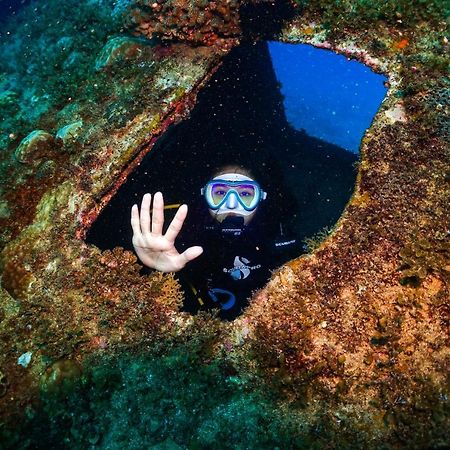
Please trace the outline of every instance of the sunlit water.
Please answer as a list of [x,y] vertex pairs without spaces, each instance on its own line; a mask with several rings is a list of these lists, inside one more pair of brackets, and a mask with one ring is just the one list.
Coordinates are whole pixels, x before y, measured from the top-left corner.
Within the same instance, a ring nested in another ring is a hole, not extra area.
[[364,133],[371,123],[387,91],[385,76],[373,72],[370,68],[355,60],[348,60],[345,56],[304,44],[288,44],[277,42],[269,42],[269,49],[277,79],[280,81],[286,115],[289,123],[298,129],[303,129],[310,135],[335,144],[347,150],[357,153]]

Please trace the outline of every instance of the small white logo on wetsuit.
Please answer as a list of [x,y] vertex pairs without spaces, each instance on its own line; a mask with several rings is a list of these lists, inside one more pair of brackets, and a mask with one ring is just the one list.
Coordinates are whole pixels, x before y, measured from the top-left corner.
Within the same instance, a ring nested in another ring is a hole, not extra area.
[[249,266],[250,261],[244,257],[236,256],[234,260],[234,267],[229,269],[223,267],[223,271],[229,273],[232,278],[236,280],[245,279],[250,275],[251,271],[257,269],[261,268],[261,264],[253,266]]

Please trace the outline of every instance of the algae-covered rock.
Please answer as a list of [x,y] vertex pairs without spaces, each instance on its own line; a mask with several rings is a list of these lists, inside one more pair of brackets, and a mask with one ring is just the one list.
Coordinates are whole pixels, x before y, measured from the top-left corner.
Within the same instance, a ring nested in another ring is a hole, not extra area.
[[55,173],[57,168],[57,165],[55,161],[51,160],[46,160],[41,163],[38,167],[35,173],[35,177],[37,180],[41,180],[52,177]]
[[31,163],[34,161],[38,161],[51,152],[55,144],[55,140],[53,136],[44,130],[37,130],[33,131],[23,139],[17,148],[14,154],[16,160],[21,163]]
[[241,33],[240,18],[240,8],[243,3],[252,3],[252,1],[243,2],[231,0],[225,2],[193,1],[176,1],[155,2],[151,0],[136,0],[128,19],[130,27],[134,28],[135,32],[150,38],[156,35],[165,40],[180,39],[203,45],[223,44],[226,39],[237,38]]
[[2,92],[0,92],[0,108],[4,110],[8,111],[15,107],[17,104],[18,100],[18,96],[16,92],[8,89]]
[[42,391],[46,392],[55,393],[69,389],[78,381],[81,375],[81,368],[75,360],[67,359],[63,359],[57,361],[51,365],[41,377],[40,383]]
[[80,135],[82,130],[83,124],[82,120],[77,121],[64,126],[57,131],[56,135],[56,139],[61,139],[64,144],[70,143],[76,140]]
[[[81,2],[51,0],[33,3],[28,19],[12,28],[29,48],[10,57],[15,43],[2,42],[1,60],[20,82],[1,88],[18,92],[23,104],[18,120],[2,122],[2,194],[1,251],[0,340],[4,345],[0,357],[0,440],[7,449],[27,446],[87,448],[97,443],[103,448],[147,448],[164,443],[190,448],[417,448],[445,448],[449,445],[447,380],[448,354],[448,252],[441,241],[448,236],[448,142],[444,141],[446,98],[440,59],[449,43],[442,40],[444,21],[436,23],[433,12],[444,2],[433,1],[426,7],[404,2],[299,1],[298,16],[270,35],[256,16],[253,23],[266,37],[327,48],[370,65],[375,70],[389,75],[390,91],[363,142],[356,193],[339,223],[318,249],[274,273],[268,285],[256,294],[241,319],[220,325],[209,315],[191,317],[179,310],[183,294],[175,279],[163,274],[142,275],[133,255],[121,249],[104,253],[81,241],[90,225],[123,182],[170,126],[188,116],[200,91],[227,52],[241,34],[233,27],[247,2],[137,1],[142,8],[129,19],[137,33],[187,41],[153,47],[125,36],[105,41],[119,31],[104,1]],[[77,153],[47,154],[60,142],[41,129],[58,130],[67,140],[84,128],[96,130],[95,139],[76,139]],[[110,354],[121,345],[124,353],[88,385],[89,355],[95,351]],[[26,410],[39,397],[55,398],[59,409],[31,423]],[[35,352],[29,371],[17,364],[17,357],[29,348]],[[15,159],[30,166],[10,165],[13,141],[33,129],[14,152]],[[154,351],[159,360],[145,354],[138,365],[126,358],[136,350]],[[35,362],[55,362],[42,374]],[[182,342],[178,358],[169,353]],[[428,42],[423,56],[417,42]],[[60,38],[73,33],[73,42]],[[12,445],[4,444],[7,430]],[[73,125],[83,117],[83,128]],[[38,42],[53,44],[39,49]]]
[[138,55],[148,47],[151,41],[144,39],[125,36],[116,36],[118,37],[111,38],[105,45],[97,57],[95,64],[95,69],[100,70],[110,66],[121,60],[127,59]]
[[7,218],[10,216],[10,212],[7,201],[3,200],[1,200],[0,203],[0,218]]

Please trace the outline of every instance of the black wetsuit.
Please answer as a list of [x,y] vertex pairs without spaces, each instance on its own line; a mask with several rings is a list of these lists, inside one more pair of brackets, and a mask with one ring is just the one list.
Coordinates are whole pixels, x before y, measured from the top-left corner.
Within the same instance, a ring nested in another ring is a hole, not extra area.
[[[281,265],[289,259],[299,255],[301,251],[296,240],[280,232],[275,238],[262,231],[261,227],[255,226],[243,227],[241,218],[228,219],[222,224],[214,223],[204,226],[201,232],[189,232],[190,240],[182,245],[183,249],[191,245],[201,245],[204,250],[203,254],[195,260],[190,262],[184,269],[177,274],[185,289],[186,295],[184,309],[194,313],[200,310],[220,309],[218,314],[222,319],[231,320],[237,317],[248,304],[249,299],[254,291],[264,286],[270,275],[270,271]],[[254,222],[259,223],[255,218]]]

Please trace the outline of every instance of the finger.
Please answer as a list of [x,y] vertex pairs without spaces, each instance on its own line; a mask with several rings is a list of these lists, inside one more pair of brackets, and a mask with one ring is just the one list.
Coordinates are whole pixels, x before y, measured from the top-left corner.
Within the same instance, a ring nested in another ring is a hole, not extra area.
[[203,252],[203,248],[199,246],[194,246],[189,248],[180,255],[183,260],[185,264],[201,255]]
[[147,193],[146,193],[143,197],[141,205],[140,224],[142,234],[146,234],[150,233],[150,210],[151,194]]
[[139,217],[139,212],[138,207],[135,203],[132,208],[131,211],[131,225],[133,230],[133,234],[136,236],[140,236],[141,234],[140,222]]
[[187,205],[182,205],[177,211],[169,226],[165,235],[166,239],[170,241],[170,242],[174,242],[180,231],[182,227],[187,214],[188,209]]
[[161,192],[157,192],[154,196],[152,214],[152,233],[154,234],[161,235],[162,233],[164,221],[164,203],[163,196]]

